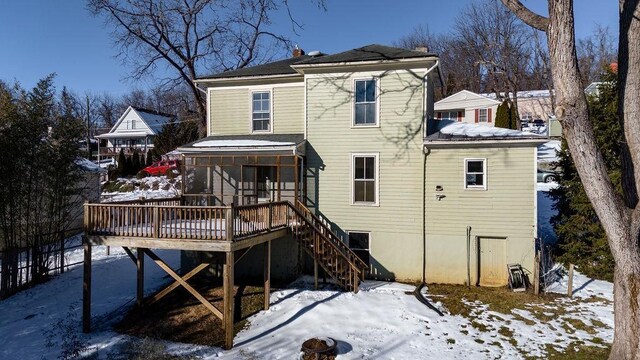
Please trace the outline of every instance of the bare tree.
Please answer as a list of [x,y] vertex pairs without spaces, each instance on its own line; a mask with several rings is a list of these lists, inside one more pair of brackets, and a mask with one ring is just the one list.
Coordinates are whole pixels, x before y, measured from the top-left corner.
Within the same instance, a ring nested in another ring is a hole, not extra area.
[[[482,76],[481,91],[488,92],[495,92],[499,98],[501,93],[511,92],[513,103],[517,108],[517,92],[522,89],[527,79],[527,75],[531,73],[532,60],[534,56],[531,38],[531,33],[527,26],[511,12],[500,4],[498,0],[486,0],[481,2],[470,3],[459,15],[456,22],[456,35],[476,60],[480,67]],[[519,119],[517,127],[520,128]]]
[[[88,0],[88,7],[93,14],[103,16],[112,28],[113,41],[119,48],[119,57],[133,66],[132,79],[139,79],[160,69],[168,69],[173,75],[162,80],[163,89],[169,89],[179,84],[188,87],[195,101],[196,109],[204,127],[205,117],[205,94],[192,82],[205,71],[216,72],[239,68],[271,59],[282,47],[291,47],[288,39],[270,30],[272,14],[283,7],[288,11],[287,0],[240,0],[236,1],[194,0],[175,1],[169,0]],[[292,19],[295,28],[300,26]]]
[[106,93],[98,97],[97,104],[96,115],[99,122],[99,126],[101,130],[109,129],[113,127],[121,114],[123,110],[121,108],[114,97],[111,95]]
[[619,0],[619,16],[620,22],[618,68],[618,114],[624,130],[625,146],[622,162],[623,196],[618,195],[610,179],[601,153],[596,144],[593,128],[590,121],[586,98],[582,85],[582,75],[578,66],[574,23],[573,0],[548,0],[548,18],[531,11],[518,0],[501,0],[504,4],[526,23],[546,33],[556,98],[556,115],[562,124],[564,136],[587,195],[604,228],[615,263],[614,276],[614,296],[615,330],[610,359],[640,359],[640,208],[638,204],[638,190],[640,186],[640,90],[640,29],[640,2],[636,0]]
[[598,81],[603,71],[603,67],[608,65],[616,61],[617,53],[615,38],[608,27],[597,26],[591,36],[578,40],[577,44],[578,62],[583,80],[583,87],[588,86],[591,82]]
[[441,95],[445,97],[464,89],[480,92],[480,75],[478,63],[476,58],[463,43],[461,40],[452,34],[435,34],[431,33],[428,27],[418,26],[409,34],[394,42],[394,46],[409,49],[415,49],[421,47],[426,47],[428,51],[437,54],[441,61],[440,69],[445,81],[443,91]]

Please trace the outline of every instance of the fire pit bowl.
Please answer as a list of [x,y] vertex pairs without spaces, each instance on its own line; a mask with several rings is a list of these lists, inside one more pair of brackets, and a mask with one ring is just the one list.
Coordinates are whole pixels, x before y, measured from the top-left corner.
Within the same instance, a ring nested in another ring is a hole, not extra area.
[[308,360],[314,359],[318,360],[323,359],[335,359],[335,351],[337,343],[333,338],[325,337],[316,337],[304,341],[302,345],[301,350],[304,354],[303,359]]

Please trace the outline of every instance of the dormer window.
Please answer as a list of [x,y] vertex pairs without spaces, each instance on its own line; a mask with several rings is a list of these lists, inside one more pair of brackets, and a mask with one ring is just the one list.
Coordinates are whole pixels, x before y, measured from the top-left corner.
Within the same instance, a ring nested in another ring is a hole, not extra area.
[[355,80],[354,89],[355,87],[355,94],[354,98],[355,102],[354,107],[354,119],[353,126],[377,126],[378,122],[377,89],[377,79],[363,79],[361,80]]
[[271,132],[271,93],[268,91],[260,91],[258,92],[252,92],[252,132]]

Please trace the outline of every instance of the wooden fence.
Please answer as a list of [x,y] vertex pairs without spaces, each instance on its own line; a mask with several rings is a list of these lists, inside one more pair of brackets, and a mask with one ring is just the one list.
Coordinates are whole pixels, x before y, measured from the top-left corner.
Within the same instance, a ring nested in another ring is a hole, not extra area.
[[65,232],[44,234],[38,235],[43,238],[50,237],[58,238],[54,241],[49,242],[36,246],[30,246],[4,250],[0,251],[0,298],[6,298],[34,284],[39,283],[54,275],[62,273],[72,266],[82,263],[83,261],[69,262],[65,256],[65,252],[81,247],[81,239],[74,237],[68,237],[64,234],[78,233],[83,229],[73,229]]

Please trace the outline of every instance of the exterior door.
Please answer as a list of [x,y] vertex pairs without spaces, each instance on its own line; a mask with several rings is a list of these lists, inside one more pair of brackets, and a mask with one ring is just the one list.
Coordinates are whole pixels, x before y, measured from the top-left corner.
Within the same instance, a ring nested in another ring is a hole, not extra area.
[[478,258],[479,282],[481,286],[496,287],[508,285],[508,275],[506,255],[506,238],[478,237]]
[[257,166],[256,169],[256,180],[255,187],[257,191],[257,202],[259,203],[272,201],[276,200],[274,198],[276,182],[275,175],[275,167],[269,166]]
[[274,201],[276,193],[276,185],[277,187],[275,176],[276,172],[275,167],[269,166],[262,166],[244,165],[242,169],[243,186],[242,190],[243,204],[253,204]]

